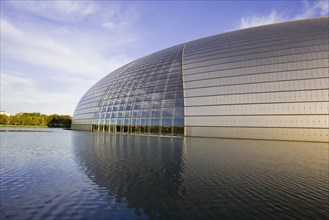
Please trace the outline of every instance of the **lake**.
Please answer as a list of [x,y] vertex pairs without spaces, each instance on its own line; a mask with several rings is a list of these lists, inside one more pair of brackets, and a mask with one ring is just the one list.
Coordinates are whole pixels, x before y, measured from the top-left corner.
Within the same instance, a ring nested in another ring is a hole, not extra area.
[[7,130],[12,132],[0,132],[1,140],[0,219],[214,219],[329,219],[329,161],[328,143],[317,143],[274,141],[195,138],[181,138],[125,135],[43,128],[1,128],[1,130]]

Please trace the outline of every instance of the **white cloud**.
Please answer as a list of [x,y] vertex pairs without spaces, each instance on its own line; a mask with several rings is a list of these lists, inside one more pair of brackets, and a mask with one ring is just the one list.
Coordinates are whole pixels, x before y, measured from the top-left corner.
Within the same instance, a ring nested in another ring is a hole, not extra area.
[[120,55],[109,57],[101,57],[100,51],[96,48],[92,48],[93,44],[91,39],[85,39],[87,48],[83,47],[75,42],[61,42],[63,39],[56,39],[44,34],[34,32],[30,32],[28,27],[20,29],[7,21],[1,19],[2,35],[2,55],[8,59],[12,59],[18,61],[28,63],[33,65],[40,66],[61,72],[65,72],[69,74],[81,75],[98,77],[103,74],[120,66],[129,60],[125,59],[124,55]]
[[291,17],[285,13],[279,13],[275,10],[272,10],[269,14],[263,15],[255,15],[241,18],[239,27],[240,29],[269,24],[271,24],[284,21],[310,18],[318,16],[328,16],[329,12],[329,11],[328,7],[329,3],[327,0],[319,0],[313,2],[307,1],[303,1],[303,6],[304,6],[301,12],[295,16]]
[[278,14],[274,9],[270,14],[261,16],[257,15],[252,16],[248,17],[243,17],[241,20],[240,24],[240,28],[246,28],[263,25],[275,23],[279,22],[283,20],[282,16]]
[[87,1],[82,1],[84,2],[78,1],[11,1],[10,3],[17,9],[25,13],[29,13],[53,20],[66,22],[70,22],[82,19],[86,15],[94,13],[97,9],[97,5]]
[[38,90],[38,86],[34,80],[23,74],[1,73],[1,94],[6,94],[5,96],[1,95],[1,108],[10,113],[15,114],[19,112],[39,112],[49,114],[55,113],[64,114],[72,114],[74,110],[73,103],[77,102],[75,96],[79,94],[67,94],[60,92],[41,92]]
[[[102,7],[94,2],[58,1],[50,5],[45,2],[20,2],[14,1],[12,11],[2,9],[1,32],[1,108],[10,113],[37,111],[48,114],[54,113],[65,114],[72,114],[77,103],[82,96],[94,83],[107,74],[134,59],[126,54],[130,48],[136,45],[139,39],[138,34],[133,28],[136,17],[127,18],[126,12],[133,9],[127,9],[112,7],[112,3]],[[116,28],[123,28],[114,30],[102,27],[102,24],[110,20]],[[38,15],[49,19],[37,19]],[[20,10],[21,18],[15,10]],[[122,11],[124,16],[117,18]],[[67,18],[67,22],[61,23]]]
[[101,25],[104,27],[109,29],[113,29],[115,26],[116,25],[112,22],[109,21]]
[[329,2],[326,0],[319,0],[313,3],[313,4],[308,1],[303,1],[304,7],[304,8],[303,12],[295,17],[295,19],[301,19],[310,18],[316,16],[328,16],[329,12]]
[[139,19],[139,15],[138,11],[139,11],[138,5],[133,5],[125,10],[122,9],[119,5],[113,4],[111,6],[111,10],[103,14],[108,16],[103,16],[101,19],[102,24],[101,26],[110,30],[123,32],[133,26],[134,22]]

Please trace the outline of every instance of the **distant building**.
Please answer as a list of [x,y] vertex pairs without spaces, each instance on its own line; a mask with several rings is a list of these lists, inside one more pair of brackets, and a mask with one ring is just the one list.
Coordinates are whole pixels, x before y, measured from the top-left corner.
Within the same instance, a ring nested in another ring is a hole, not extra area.
[[174,136],[178,135],[208,137],[284,140],[328,142],[329,64],[328,42],[329,30],[329,17],[324,17],[262,26],[229,32],[196,40],[165,49],[134,61],[110,73],[90,88],[77,105],[72,122],[72,129],[124,133]]

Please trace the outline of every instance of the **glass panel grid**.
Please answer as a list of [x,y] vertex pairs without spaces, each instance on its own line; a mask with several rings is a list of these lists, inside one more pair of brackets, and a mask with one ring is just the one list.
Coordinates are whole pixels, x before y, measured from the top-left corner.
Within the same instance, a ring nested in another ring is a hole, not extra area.
[[[108,85],[107,89],[99,102],[99,112],[95,117],[93,124],[93,130],[99,131],[159,135],[182,135],[184,124],[181,112],[184,105],[181,67],[182,49],[183,44],[159,52],[140,59],[131,64],[121,72],[112,77],[107,81]],[[111,119],[109,120],[97,120],[101,117],[103,119]],[[176,114],[179,118],[175,119]]]

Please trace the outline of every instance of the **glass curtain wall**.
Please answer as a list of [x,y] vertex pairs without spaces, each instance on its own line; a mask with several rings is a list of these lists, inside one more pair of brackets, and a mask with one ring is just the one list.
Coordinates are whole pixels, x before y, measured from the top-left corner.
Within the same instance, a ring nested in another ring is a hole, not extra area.
[[115,74],[106,84],[107,89],[104,91],[103,95],[98,104],[99,110],[94,116],[92,127],[92,131],[104,131],[114,133],[126,133],[156,135],[169,135],[171,136],[184,135],[184,105],[182,75],[182,51],[183,45],[179,45],[147,56],[137,60],[132,63],[119,74]]

